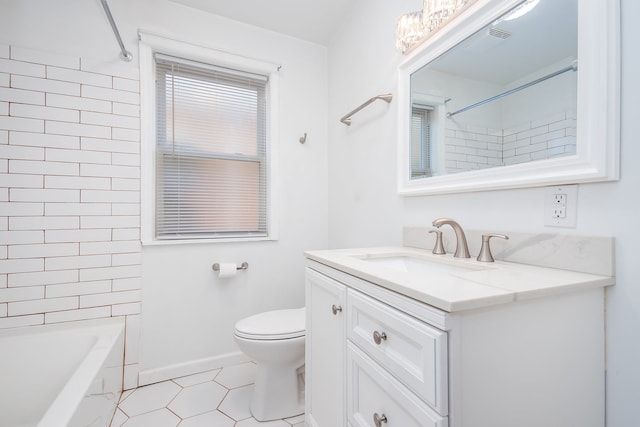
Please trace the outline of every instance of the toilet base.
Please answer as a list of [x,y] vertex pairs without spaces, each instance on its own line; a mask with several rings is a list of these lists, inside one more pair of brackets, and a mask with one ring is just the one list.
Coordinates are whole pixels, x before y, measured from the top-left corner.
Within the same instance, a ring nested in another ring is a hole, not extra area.
[[254,389],[250,405],[250,410],[254,418],[259,421],[268,421],[282,419],[304,414],[304,394],[300,392],[299,382],[297,369],[292,369],[291,364],[282,365],[270,364],[267,368],[258,363]]
[[304,413],[304,387],[299,385],[299,369],[304,366],[305,360],[304,308],[289,310],[278,310],[255,315],[237,322],[234,337],[239,348],[248,356],[256,362],[257,370],[250,406],[250,410],[254,418],[259,421],[267,421],[293,417]]

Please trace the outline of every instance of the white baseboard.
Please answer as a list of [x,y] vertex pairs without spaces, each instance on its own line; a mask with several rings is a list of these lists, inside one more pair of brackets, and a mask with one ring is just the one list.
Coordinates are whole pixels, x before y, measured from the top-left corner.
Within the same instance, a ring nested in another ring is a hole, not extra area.
[[248,362],[251,360],[243,352],[234,352],[213,357],[200,359],[162,367],[158,368],[148,369],[140,371],[138,380],[139,386],[142,386],[189,375],[195,374],[236,364]]

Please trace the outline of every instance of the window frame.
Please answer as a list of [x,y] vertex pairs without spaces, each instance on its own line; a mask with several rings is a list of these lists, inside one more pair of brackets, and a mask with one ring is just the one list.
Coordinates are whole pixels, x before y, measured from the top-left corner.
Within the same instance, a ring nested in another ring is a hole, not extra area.
[[[412,106],[412,117],[411,148],[410,152],[411,160],[411,168],[410,166],[411,179],[432,176],[432,163],[431,156],[433,141],[432,142],[434,131],[431,129],[433,121],[432,115],[434,114],[435,108],[431,106],[414,103]],[[417,117],[420,120],[419,129],[415,129],[416,124],[415,121]],[[416,133],[419,133],[419,141],[415,141]],[[415,150],[419,151],[419,156],[416,156]],[[418,161],[419,165],[414,164]]]
[[[157,245],[193,243],[271,241],[278,239],[277,214],[278,186],[277,168],[278,116],[278,65],[260,60],[237,55],[211,48],[196,45],[140,31],[139,37],[140,86],[141,142],[141,240],[144,245]],[[204,238],[200,237],[192,238],[160,239],[156,238],[156,157],[158,153],[156,141],[156,65],[155,53],[197,62],[267,76],[266,95],[267,106],[266,127],[266,174],[267,178],[266,217],[266,236],[244,235]]]
[[[411,103],[411,109],[416,108],[421,108],[430,109],[429,138],[429,143],[430,177],[437,176],[443,173],[446,169],[445,159],[446,157],[445,151],[446,120],[446,104],[448,99],[433,95],[415,92],[412,96]],[[409,149],[408,156],[408,169],[409,179],[412,173],[411,168],[411,152]]]

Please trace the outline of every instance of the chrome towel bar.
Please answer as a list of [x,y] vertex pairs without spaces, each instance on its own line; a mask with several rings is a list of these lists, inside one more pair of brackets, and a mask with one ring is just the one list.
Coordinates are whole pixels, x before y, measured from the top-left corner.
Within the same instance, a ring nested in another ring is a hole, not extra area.
[[373,102],[378,99],[383,100],[388,103],[392,102],[393,96],[392,94],[383,94],[371,98],[358,107],[341,118],[340,121],[350,127],[351,122],[351,118],[354,114],[358,112]]

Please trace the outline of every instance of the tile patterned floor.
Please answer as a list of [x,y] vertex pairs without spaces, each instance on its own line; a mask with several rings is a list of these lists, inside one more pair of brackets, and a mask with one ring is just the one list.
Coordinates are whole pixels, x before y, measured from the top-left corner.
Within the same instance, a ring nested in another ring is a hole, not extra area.
[[258,422],[250,415],[249,404],[255,374],[256,364],[249,362],[150,385],[124,392],[112,421],[111,427],[273,427],[306,427],[303,415],[281,420],[266,422]]

